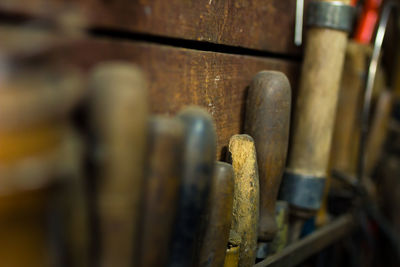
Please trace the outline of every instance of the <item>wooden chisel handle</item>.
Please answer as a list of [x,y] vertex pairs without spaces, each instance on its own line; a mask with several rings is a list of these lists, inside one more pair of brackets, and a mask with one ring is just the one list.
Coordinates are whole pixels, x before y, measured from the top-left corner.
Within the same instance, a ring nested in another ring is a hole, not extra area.
[[[303,210],[315,211],[320,207],[328,165],[329,156],[341,76],[347,42],[347,32],[350,27],[352,8],[339,2],[332,3],[324,1],[317,1],[308,5],[308,21],[309,27],[308,31],[299,89],[297,96],[292,128],[291,143],[286,171],[281,190],[281,197],[292,205]],[[346,22],[346,29],[342,24]]]
[[256,256],[259,213],[259,184],[256,152],[253,138],[248,135],[235,135],[231,137],[229,144],[229,156],[231,160],[235,175],[233,206],[233,217],[231,230],[240,236],[241,240],[239,251],[239,266],[248,267],[254,265]]
[[199,245],[199,262],[198,266],[205,267],[218,267],[223,266],[227,247],[232,218],[233,199],[234,187],[234,174],[232,166],[227,163],[218,161],[215,165],[215,172],[206,212],[204,217],[205,225],[204,224],[205,230],[200,238]]
[[172,241],[170,257],[168,266],[181,266],[183,267],[195,265],[195,242],[198,237],[202,217],[209,193],[214,172],[214,166],[216,150],[216,136],[214,123],[211,117],[205,109],[197,107],[188,107],[179,113],[177,117],[184,125],[185,137],[183,153],[182,174],[182,183],[180,189],[180,199],[178,205],[177,217]]
[[145,193],[143,207],[143,219],[141,223],[140,260],[139,266],[146,267],[159,266],[163,266],[167,263],[174,221],[175,221],[179,194],[179,188],[181,181],[182,155],[183,151],[184,131],[183,125],[181,121],[175,118],[169,118],[158,116],[151,118],[149,125],[148,152],[148,159],[146,165]]
[[148,109],[146,83],[140,70],[133,65],[119,62],[102,63],[95,69],[91,79],[91,115],[93,131],[97,144],[95,153],[98,175],[98,210],[100,233],[100,266],[106,267],[111,266],[127,267],[132,265],[134,261],[133,253],[137,251],[138,227],[142,194],[143,177],[147,130],[147,115]]
[[290,111],[291,109],[291,89],[290,84],[287,78],[283,73],[274,71],[261,71],[253,79],[249,89],[247,101],[245,124],[245,132],[254,138],[256,149],[259,172],[260,192],[260,217],[258,239],[262,241],[269,241],[273,239],[278,229],[276,224],[275,215],[275,205],[285,165],[289,138]]

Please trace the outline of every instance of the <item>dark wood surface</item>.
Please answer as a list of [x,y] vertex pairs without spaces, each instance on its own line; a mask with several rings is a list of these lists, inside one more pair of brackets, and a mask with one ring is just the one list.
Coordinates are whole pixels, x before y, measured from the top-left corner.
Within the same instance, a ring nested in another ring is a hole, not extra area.
[[[64,41],[62,35],[52,35],[44,31],[32,33],[24,31],[19,27],[0,27],[0,36],[4,36],[7,41],[1,46],[8,47],[7,53],[20,55],[22,50],[26,56],[30,49],[26,47],[45,47],[47,51],[43,53],[50,62],[76,66],[86,74],[97,64],[105,61],[120,60],[136,64],[142,68],[149,82],[150,100],[151,113],[173,115],[183,107],[187,105],[199,105],[205,107],[212,115],[216,123],[217,135],[217,152],[218,158],[225,158],[222,152],[224,147],[226,147],[231,136],[243,132],[246,94],[251,81],[255,74],[262,70],[273,70],[280,71],[287,75],[295,95],[300,62],[260,57],[236,55],[201,51],[127,40],[100,38],[85,38],[79,41],[68,40]],[[36,62],[35,68],[39,66]]]
[[254,75],[261,70],[278,70],[286,74],[291,82],[292,88],[296,88],[297,78],[300,63],[267,58],[234,55],[208,52],[163,46],[140,42],[111,41],[104,39],[91,39],[61,48],[55,49],[49,55],[54,61],[64,64],[72,64],[80,67],[87,72],[97,63],[109,60],[124,60],[135,63],[143,69],[149,81],[150,99],[150,109],[153,113],[173,115],[184,106],[193,104],[205,107],[212,115],[216,123],[217,135],[217,152],[218,158],[223,157],[223,147],[227,146],[230,136],[243,132],[243,125],[245,106],[245,100],[247,89]]
[[85,17],[90,27],[97,27],[115,30],[192,40],[243,47],[283,54],[298,54],[302,51],[294,45],[295,0],[199,0],[112,0],[31,0],[27,1],[21,0],[5,0],[0,2],[0,11],[36,16],[44,16],[56,18],[66,10],[76,10],[81,14]]

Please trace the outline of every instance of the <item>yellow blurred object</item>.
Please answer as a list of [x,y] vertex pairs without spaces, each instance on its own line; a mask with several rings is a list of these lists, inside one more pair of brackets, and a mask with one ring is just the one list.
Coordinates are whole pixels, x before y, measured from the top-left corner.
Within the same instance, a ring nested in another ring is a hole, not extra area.
[[47,152],[60,144],[61,140],[62,128],[59,124],[54,123],[52,124],[48,123],[46,124],[36,125],[21,129],[9,131],[0,131],[0,164],[11,164],[27,157],[34,157],[35,155]]

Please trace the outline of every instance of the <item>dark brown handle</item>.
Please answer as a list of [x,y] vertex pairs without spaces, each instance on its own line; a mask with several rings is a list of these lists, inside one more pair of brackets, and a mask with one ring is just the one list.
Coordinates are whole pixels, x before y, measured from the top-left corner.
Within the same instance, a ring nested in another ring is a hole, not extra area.
[[201,218],[207,203],[213,175],[216,151],[216,138],[215,127],[212,118],[205,109],[198,107],[189,107],[180,112],[177,118],[183,123],[185,131],[185,137],[182,170],[182,182],[180,190],[180,198],[178,206],[178,211],[171,248],[170,258],[168,266],[180,267],[193,266],[195,263],[194,253],[195,249],[195,242],[200,230]]
[[283,73],[274,71],[262,71],[255,76],[250,86],[247,101],[245,124],[245,132],[254,138],[256,149],[259,172],[260,190],[260,213],[259,234],[258,239],[262,241],[271,241],[278,230],[275,218],[275,205],[285,165],[289,138],[289,133],[291,102],[291,89],[290,84],[287,78]]
[[223,266],[225,258],[232,218],[234,183],[234,174],[232,166],[230,164],[222,162],[216,162],[215,167],[215,172],[206,213],[204,217],[205,224],[204,226],[205,230],[201,237],[200,235],[199,262],[198,266],[205,267],[218,267]]
[[139,254],[140,262],[139,266],[147,267],[156,266],[164,266],[167,262],[169,253],[169,249],[179,196],[179,188],[181,180],[182,157],[184,136],[183,124],[177,118],[154,117],[150,120],[149,127],[149,136],[148,141],[149,145],[146,172],[143,217],[141,230],[140,255]]

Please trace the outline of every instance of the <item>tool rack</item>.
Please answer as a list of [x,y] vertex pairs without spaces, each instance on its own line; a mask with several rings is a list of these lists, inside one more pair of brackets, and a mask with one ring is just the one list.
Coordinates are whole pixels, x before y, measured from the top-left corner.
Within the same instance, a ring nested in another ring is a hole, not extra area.
[[[195,104],[205,107],[213,117],[216,123],[217,137],[217,159],[224,159],[230,136],[242,132],[246,91],[252,77],[261,70],[278,70],[286,74],[291,83],[294,97],[298,86],[302,56],[302,49],[294,44],[295,1],[270,0],[236,1],[181,1],[177,0],[131,1],[76,0],[68,6],[77,17],[75,23],[81,32],[78,38],[63,31],[62,27],[55,29],[50,26],[54,24],[62,25],[58,19],[63,13],[68,1],[32,0],[28,4],[22,0],[0,2],[0,35],[13,37],[16,43],[23,40],[25,34],[30,34],[33,39],[48,46],[43,53],[45,64],[69,64],[77,67],[85,73],[96,64],[109,60],[126,60],[142,68],[149,81],[150,103],[151,113],[173,115],[182,107],[189,104]],[[259,262],[254,266],[295,266],[304,260],[351,233],[356,226],[354,218],[351,214],[341,216],[304,238],[288,246],[282,251]],[[43,21],[43,25],[32,30],[27,28],[34,21]],[[47,10],[55,10],[54,14]]]

